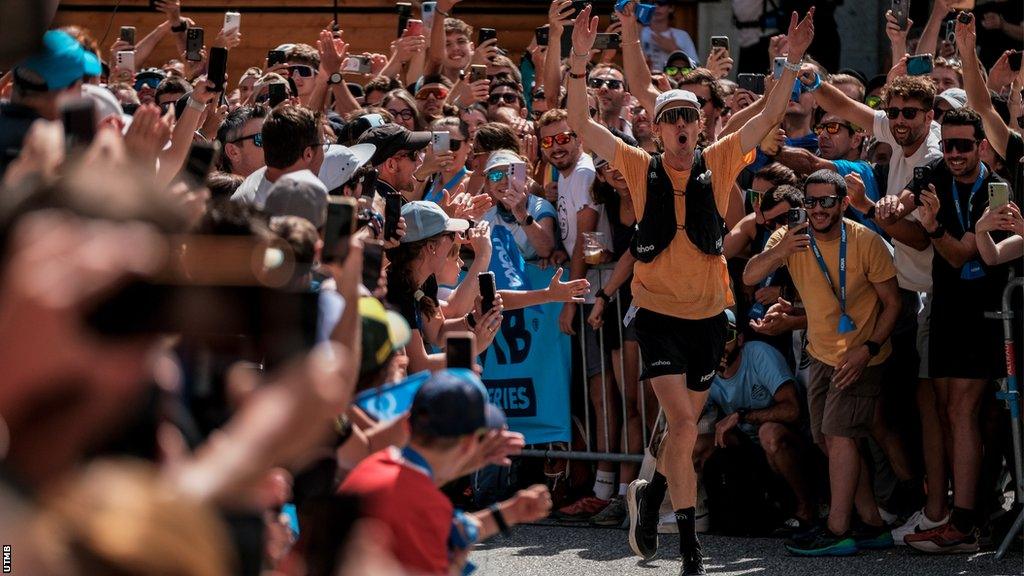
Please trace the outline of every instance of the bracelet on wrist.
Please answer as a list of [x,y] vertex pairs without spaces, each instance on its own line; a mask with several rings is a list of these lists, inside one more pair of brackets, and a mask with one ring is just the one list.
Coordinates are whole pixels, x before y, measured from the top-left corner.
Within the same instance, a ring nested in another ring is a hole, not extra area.
[[800,62],[794,63],[796,64],[790,63],[787,58],[784,65],[785,69],[795,72],[799,73],[801,66]]
[[190,96],[187,100],[187,104],[188,108],[201,112],[206,109],[206,104],[203,103],[196,100]]
[[449,18],[451,17],[451,13],[450,12],[446,12],[439,9],[435,9],[437,13],[438,13],[447,18]]
[[590,55],[589,53],[579,54],[575,51],[575,48],[572,48],[571,51],[572,56],[576,58],[586,59],[588,60],[590,59]]
[[506,521],[498,503],[493,503],[488,508],[492,514],[492,518],[497,526],[502,535],[507,536],[509,535],[509,527]]
[[570,68],[569,75],[570,79],[585,79],[587,75],[585,71],[582,73],[577,73],[573,72]]

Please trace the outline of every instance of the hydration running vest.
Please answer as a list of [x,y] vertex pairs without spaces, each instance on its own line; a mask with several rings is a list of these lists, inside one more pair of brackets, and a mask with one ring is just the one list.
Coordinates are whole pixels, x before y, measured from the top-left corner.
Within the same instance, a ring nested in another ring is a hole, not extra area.
[[669,177],[663,167],[662,154],[652,155],[648,168],[647,195],[643,218],[639,221],[630,249],[631,253],[641,262],[650,263],[670,244],[678,230],[685,229],[689,239],[701,252],[711,255],[722,255],[725,223],[718,211],[711,179],[711,172],[707,170],[701,149],[694,150],[694,159],[684,193],[685,199],[685,225],[678,225],[674,205],[675,190]]

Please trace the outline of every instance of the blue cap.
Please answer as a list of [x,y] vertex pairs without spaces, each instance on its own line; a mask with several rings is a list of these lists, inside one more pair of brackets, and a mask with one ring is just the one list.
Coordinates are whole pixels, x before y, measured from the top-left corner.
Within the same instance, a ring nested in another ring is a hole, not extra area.
[[412,201],[402,206],[401,215],[406,221],[406,235],[401,239],[401,243],[410,243],[430,238],[446,232],[462,232],[468,230],[470,226],[469,221],[462,219],[450,218],[439,205],[431,201]]
[[[17,65],[15,71],[22,71],[18,79],[30,85],[37,84],[49,91],[55,91],[64,89],[87,76],[101,76],[102,70],[99,59],[95,54],[84,49],[80,43],[64,31],[51,30],[44,33],[41,49]],[[30,74],[34,73],[35,78]]]
[[430,436],[449,438],[462,436],[489,429],[501,429],[505,427],[506,421],[503,411],[495,405],[488,403],[486,389],[475,373],[466,369],[446,369],[434,373],[419,389],[414,398],[410,412],[410,427],[414,433],[422,433]]

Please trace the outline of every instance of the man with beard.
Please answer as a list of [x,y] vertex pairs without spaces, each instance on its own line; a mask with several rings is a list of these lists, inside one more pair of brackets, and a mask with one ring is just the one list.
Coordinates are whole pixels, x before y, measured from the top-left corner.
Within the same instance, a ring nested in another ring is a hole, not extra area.
[[[806,178],[804,201],[808,222],[774,232],[764,251],[748,261],[742,278],[747,285],[755,284],[779,268],[786,266],[804,303],[808,327],[808,401],[813,438],[828,455],[831,501],[828,523],[787,542],[788,552],[802,556],[850,555],[863,548],[880,548],[892,545],[891,535],[878,512],[866,463],[860,455],[859,444],[870,434],[886,358],[891,354],[889,339],[900,311],[900,299],[891,255],[882,238],[863,226],[841,217],[848,204],[846,181],[834,171],[820,170]],[[854,506],[864,527],[855,532],[850,530]]]
[[905,191],[901,207],[909,212],[918,196],[920,221],[935,249],[932,271],[934,307],[942,312],[931,317],[929,374],[934,379],[942,434],[953,452],[948,455],[953,475],[954,499],[949,521],[933,528],[905,535],[906,544],[926,553],[974,552],[978,550],[975,513],[982,455],[979,413],[988,382],[1006,376],[999,326],[984,317],[986,311],[999,309],[1007,275],[1007,266],[986,267],[979,258],[974,227],[988,205],[987,187],[994,182],[1006,183],[980,160],[980,151],[987,146],[980,115],[970,108],[961,108],[945,113],[942,123],[943,160],[932,164],[929,178],[914,189]]
[[622,133],[632,137],[632,128],[626,120],[622,118],[622,110],[629,97],[622,72],[615,64],[599,64],[592,69],[588,81],[588,87],[594,90],[598,99],[600,113],[598,121],[607,127],[616,129]]
[[[726,342],[726,308],[733,305],[726,262],[722,254],[722,216],[728,209],[736,176],[753,159],[755,147],[783,117],[789,92],[774,90],[764,109],[734,133],[703,150],[696,149],[704,125],[698,96],[687,90],[672,90],[658,95],[644,92],[654,116],[654,130],[666,153],[653,155],[617,140],[605,127],[589,118],[586,104],[585,69],[597,32],[598,20],[587,6],[581,12],[574,25],[568,95],[571,126],[599,157],[606,158],[627,180],[639,225],[631,251],[637,259],[632,286],[636,314],[633,319],[643,360],[643,378],[650,380],[668,423],[657,472],[651,482],[635,480],[626,494],[630,520],[629,543],[636,554],[648,559],[657,552],[658,509],[667,489],[670,493],[679,531],[683,575],[706,574],[695,525],[696,479],[692,459],[697,437],[697,420],[702,411]],[[780,83],[793,83],[804,51],[814,37],[810,14],[798,23],[795,12],[789,25],[790,53]],[[627,78],[632,74],[629,67],[646,66],[638,49],[626,58]],[[622,17],[624,30],[636,29],[631,6]],[[627,47],[637,36],[627,37]]]
[[[932,308],[931,302],[933,249],[914,212],[901,219],[894,216],[900,194],[913,179],[915,168],[939,160],[942,156],[939,144],[941,139],[940,126],[932,120],[936,90],[929,77],[903,76],[894,79],[884,90],[879,111],[841,95],[835,87],[823,82],[814,95],[821,107],[860,127],[893,150],[889,163],[885,197],[879,200],[874,211],[868,205],[865,215],[874,219],[893,240],[898,281],[904,312],[897,324],[893,341],[896,350],[894,374],[918,375],[916,397],[922,425],[922,448],[929,501],[924,510],[910,517],[905,526],[897,530],[897,535],[920,528],[925,531],[943,523],[945,503],[941,495],[945,493],[945,466],[942,444],[937,441],[941,434],[934,387],[929,377],[929,327]],[[800,78],[804,84],[813,85],[815,80],[809,72]]]
[[811,495],[811,488],[803,471],[802,460],[806,442],[794,427],[798,423],[801,412],[795,377],[781,354],[766,342],[746,342],[737,325],[731,310],[726,310],[728,322],[725,350],[710,390],[710,399],[720,410],[724,417],[715,424],[715,447],[722,448],[751,444],[761,449],[771,469],[784,479],[796,497],[793,527],[810,526],[817,513]]

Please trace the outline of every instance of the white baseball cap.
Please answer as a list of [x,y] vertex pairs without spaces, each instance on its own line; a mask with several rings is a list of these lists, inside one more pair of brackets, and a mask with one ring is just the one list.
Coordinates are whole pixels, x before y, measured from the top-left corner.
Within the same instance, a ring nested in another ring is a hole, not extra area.
[[318,175],[328,190],[335,190],[350,180],[354,173],[371,159],[376,150],[376,145],[363,143],[350,146],[335,144],[325,145],[325,156]]
[[655,103],[654,120],[656,124],[663,110],[670,108],[683,107],[691,107],[697,110],[701,110],[701,106],[695,94],[691,91],[679,89],[674,89],[659,94]]
[[493,168],[500,166],[506,166],[514,164],[525,164],[522,158],[513,151],[505,149],[500,149],[491,153],[487,161],[484,172],[488,172]]

